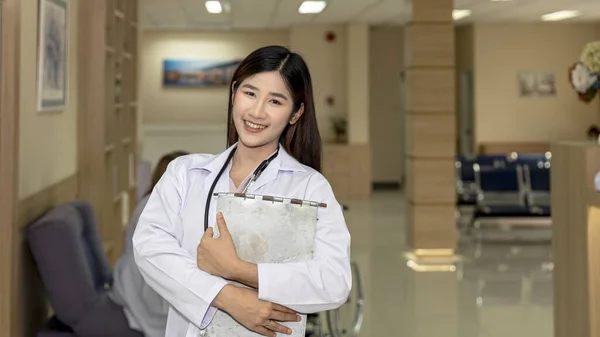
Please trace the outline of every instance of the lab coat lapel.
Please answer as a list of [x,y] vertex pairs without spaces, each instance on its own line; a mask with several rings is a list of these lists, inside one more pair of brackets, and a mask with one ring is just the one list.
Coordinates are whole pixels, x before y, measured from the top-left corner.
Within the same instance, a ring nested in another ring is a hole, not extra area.
[[229,185],[230,165],[224,171],[211,194],[209,195],[211,187],[222,167],[226,164],[227,158],[229,155],[230,151],[225,151],[225,152],[217,156],[210,165],[211,172],[207,177],[204,184],[204,192],[205,198],[211,198],[208,221],[209,227],[213,227],[216,222],[216,206],[217,200],[214,196],[214,193],[223,192],[229,192]]
[[263,186],[276,179],[280,170],[280,159],[279,154],[267,167],[252,186],[251,186],[249,191],[246,193],[251,194],[257,194],[257,191],[260,191]]

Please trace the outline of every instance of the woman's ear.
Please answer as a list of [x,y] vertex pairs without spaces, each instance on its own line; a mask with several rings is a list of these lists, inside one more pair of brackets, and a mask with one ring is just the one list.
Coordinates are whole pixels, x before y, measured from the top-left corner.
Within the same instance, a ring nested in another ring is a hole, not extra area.
[[231,87],[231,98],[232,106],[234,101],[235,97],[236,91],[236,86],[237,82],[235,81],[233,81]]
[[304,105],[303,102],[297,112],[293,113],[289,123],[290,125],[294,125],[304,113]]

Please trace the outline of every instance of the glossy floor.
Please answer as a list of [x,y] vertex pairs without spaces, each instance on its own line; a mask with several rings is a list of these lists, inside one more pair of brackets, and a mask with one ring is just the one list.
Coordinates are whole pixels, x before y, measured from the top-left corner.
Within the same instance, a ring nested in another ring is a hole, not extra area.
[[[459,250],[462,261],[456,264],[456,270],[447,272],[417,272],[407,266],[405,238],[405,225],[404,202],[401,193],[375,193],[371,200],[348,203],[347,222],[352,235],[352,254],[359,266],[365,295],[364,320],[360,336],[369,337],[391,336],[416,337],[551,337],[553,333],[551,248],[549,244],[512,245],[508,244],[483,244],[479,245],[462,238]],[[353,315],[350,311],[342,311],[342,315]]]

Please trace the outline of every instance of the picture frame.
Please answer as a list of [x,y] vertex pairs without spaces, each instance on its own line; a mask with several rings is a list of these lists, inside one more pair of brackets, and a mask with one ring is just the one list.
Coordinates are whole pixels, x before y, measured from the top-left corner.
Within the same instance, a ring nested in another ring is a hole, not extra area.
[[163,71],[162,78],[164,87],[209,87],[228,86],[235,72],[241,61],[236,59],[232,60],[223,60],[165,59],[163,62]]
[[519,97],[532,97],[536,96],[541,97],[550,97],[558,95],[557,94],[555,77],[554,73],[539,71],[521,71],[518,73],[519,93]]
[[38,55],[38,66],[37,83],[38,81],[37,104],[38,112],[57,111],[62,111],[67,107],[68,81],[68,0],[39,0]]

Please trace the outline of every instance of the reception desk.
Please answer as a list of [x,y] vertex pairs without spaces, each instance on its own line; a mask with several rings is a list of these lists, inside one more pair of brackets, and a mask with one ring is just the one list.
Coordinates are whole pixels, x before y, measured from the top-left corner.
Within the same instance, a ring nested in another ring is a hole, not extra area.
[[554,282],[554,328],[556,337],[600,337],[600,192],[594,191],[594,177],[600,168],[600,146],[593,143],[564,142],[551,145],[552,156],[551,185],[553,236]]

